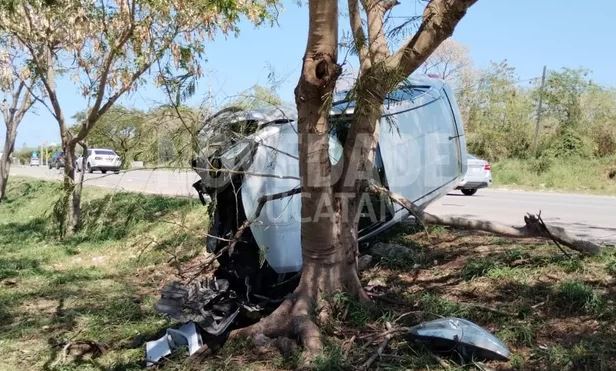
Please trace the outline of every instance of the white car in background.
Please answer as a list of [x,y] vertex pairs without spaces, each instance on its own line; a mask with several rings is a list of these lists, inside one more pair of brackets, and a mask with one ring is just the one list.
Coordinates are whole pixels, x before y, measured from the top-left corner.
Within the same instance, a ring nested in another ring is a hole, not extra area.
[[77,171],[81,171],[84,170],[91,173],[96,170],[100,171],[104,174],[108,171],[112,171],[119,174],[122,162],[120,157],[111,149],[102,149],[94,148],[88,150],[84,160],[83,156],[79,157],[76,162]]
[[487,187],[492,183],[491,167],[490,163],[484,160],[478,158],[470,154],[467,154],[467,170],[463,178],[455,189],[459,189],[464,195],[471,196],[475,194],[478,189]]

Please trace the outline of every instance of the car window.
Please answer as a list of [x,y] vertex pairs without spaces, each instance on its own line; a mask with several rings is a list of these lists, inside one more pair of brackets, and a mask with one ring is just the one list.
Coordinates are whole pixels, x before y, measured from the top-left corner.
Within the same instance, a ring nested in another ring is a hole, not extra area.
[[113,151],[109,150],[94,150],[95,154],[102,155],[111,155],[115,156],[117,154]]

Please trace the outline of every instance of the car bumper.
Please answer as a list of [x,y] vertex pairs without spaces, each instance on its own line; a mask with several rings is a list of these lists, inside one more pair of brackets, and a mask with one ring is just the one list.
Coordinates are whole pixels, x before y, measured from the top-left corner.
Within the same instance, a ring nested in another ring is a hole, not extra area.
[[490,186],[491,180],[486,180],[488,181],[466,181],[459,184],[456,188],[457,189],[475,189],[486,188]]
[[120,170],[120,166],[118,165],[98,165],[96,166],[92,166],[92,170],[93,169],[104,171],[118,171]]

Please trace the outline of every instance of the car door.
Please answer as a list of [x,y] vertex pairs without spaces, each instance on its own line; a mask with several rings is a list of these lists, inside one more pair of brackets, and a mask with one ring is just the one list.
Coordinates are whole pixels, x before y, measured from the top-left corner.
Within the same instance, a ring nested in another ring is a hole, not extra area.
[[446,193],[455,184],[462,174],[462,155],[460,138],[451,104],[441,84],[434,84],[418,86],[407,91],[396,92],[396,99],[390,99],[386,105],[380,125],[379,145],[389,189],[404,196],[423,208],[431,201]]

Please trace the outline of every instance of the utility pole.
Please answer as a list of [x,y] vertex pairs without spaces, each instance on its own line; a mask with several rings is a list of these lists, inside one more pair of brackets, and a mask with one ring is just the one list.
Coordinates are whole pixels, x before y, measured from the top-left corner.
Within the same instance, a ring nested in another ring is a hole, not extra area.
[[543,93],[545,84],[546,72],[546,66],[544,65],[542,74],[542,78],[540,87],[539,92],[539,98],[537,110],[537,116],[536,121],[535,134],[533,144],[533,149],[536,157],[538,153],[538,138],[540,130],[540,126],[542,111],[542,107]]

